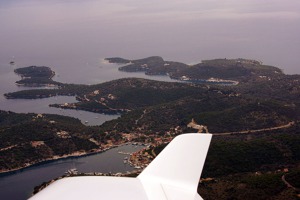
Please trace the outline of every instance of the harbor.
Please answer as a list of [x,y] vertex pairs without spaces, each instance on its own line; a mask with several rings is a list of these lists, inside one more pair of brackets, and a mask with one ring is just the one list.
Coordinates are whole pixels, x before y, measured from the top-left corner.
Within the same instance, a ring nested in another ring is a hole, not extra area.
[[2,174],[0,176],[0,194],[1,198],[6,199],[20,199],[20,200],[29,198],[32,194],[35,187],[40,185],[44,182],[47,182],[62,176],[69,170],[78,173],[85,173],[94,175],[113,174],[118,174],[129,173],[137,169],[124,162],[124,158],[130,156],[117,153],[121,151],[131,153],[138,151],[144,148],[146,146],[138,146],[129,144],[131,145],[124,145],[109,149],[104,152],[80,157],[66,158],[35,165],[34,166],[19,170],[14,172]]

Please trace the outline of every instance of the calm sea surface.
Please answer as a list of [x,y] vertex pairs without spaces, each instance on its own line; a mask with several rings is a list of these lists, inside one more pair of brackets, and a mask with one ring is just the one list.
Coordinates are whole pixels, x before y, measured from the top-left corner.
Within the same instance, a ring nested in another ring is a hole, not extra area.
[[[183,1],[175,0],[100,0],[0,0],[0,63],[1,67],[13,60],[20,66],[37,65],[46,65],[54,68],[61,76],[61,80],[82,83],[93,83],[111,79],[99,76],[100,71],[87,72],[90,66],[100,68],[100,58],[117,56],[134,59],[158,55],[168,60],[190,63],[199,63],[202,59],[225,58],[246,58],[258,60],[270,65],[278,66],[290,74],[300,74],[300,61],[299,57],[300,47],[300,0],[273,1],[270,3],[259,0],[236,0],[224,1],[190,0]],[[64,73],[67,68],[71,73]],[[84,76],[88,73],[93,76]]]
[[[125,156],[117,153],[118,151],[131,152],[136,151],[142,147],[135,148],[129,145],[113,149],[103,153],[84,157],[64,159],[42,164],[12,173],[0,175],[0,198],[9,200],[20,199],[25,199],[30,197],[34,187],[44,182],[63,175],[66,170],[76,167],[79,172],[124,172],[134,170],[129,165],[122,163]],[[49,98],[32,100],[22,99],[7,99],[2,95],[8,92],[30,89],[36,89],[38,88],[16,86],[15,82],[21,78],[13,72],[15,68],[23,67],[37,64],[33,62],[18,62],[14,65],[10,65],[7,61],[0,63],[0,109],[20,113],[44,113],[57,114],[74,117],[79,119],[83,122],[88,121],[88,125],[100,125],[104,122],[119,117],[119,115],[107,115],[75,110],[63,110],[47,106],[52,103],[76,102],[75,97],[61,96]],[[118,71],[118,65],[105,63],[100,57],[89,60],[80,66],[70,62],[62,63],[58,62],[56,66],[49,65],[47,58],[44,63],[39,64],[49,66],[56,72],[55,80],[67,83],[90,84],[100,83],[126,77],[136,77],[164,81],[174,81],[165,76],[147,76],[142,73],[129,73]]]
[[[118,151],[131,152],[135,151],[141,148],[128,145],[113,149],[103,153],[79,158],[72,158],[49,162],[32,167],[10,174],[0,175],[0,198],[9,200],[20,199],[25,199],[30,197],[34,187],[44,182],[60,176],[68,169],[76,167],[79,172],[122,172],[131,171],[133,168],[128,165],[123,163],[123,159],[125,156],[117,153]],[[107,115],[75,110],[65,110],[49,107],[49,104],[53,103],[76,102],[75,97],[62,96],[43,99],[28,100],[20,99],[5,99],[3,94],[9,92],[27,89],[35,89],[37,88],[22,87],[16,86],[15,82],[21,78],[12,71],[17,67],[29,66],[24,64],[9,65],[8,63],[2,63],[0,70],[0,109],[20,113],[30,113],[28,112],[57,114],[79,118],[82,122],[89,121],[88,125],[99,125],[106,121],[119,117],[119,115]],[[126,77],[137,77],[163,81],[174,81],[165,76],[147,76],[142,73],[127,73],[118,71],[118,65],[104,63],[102,59],[98,59],[98,62],[87,64],[82,68],[75,70],[70,70],[69,65],[62,65],[60,68],[56,67],[51,68],[57,72],[54,79],[61,82],[87,84],[94,84]]]
[[[300,0],[275,1],[271,3],[264,3],[260,0],[204,1],[189,0],[185,1],[169,0],[162,1],[156,0],[149,1],[143,0],[84,0],[65,1],[59,0],[0,0],[0,109],[23,113],[33,112],[59,114],[78,118],[82,121],[88,121],[90,125],[99,125],[106,121],[119,117],[118,115],[103,115],[81,111],[63,110],[47,107],[52,103],[76,102],[75,97],[55,97],[46,99],[30,100],[8,100],[4,98],[3,93],[16,91],[30,88],[16,86],[15,82],[20,78],[12,71],[16,68],[34,65],[51,67],[56,73],[55,80],[60,82],[84,84],[95,84],[126,77],[137,77],[165,81],[172,81],[167,77],[149,77],[141,73],[127,73],[118,71],[118,65],[104,63],[102,58],[118,56],[131,59],[136,59],[150,56],[159,55],[168,60],[190,63],[199,63],[202,59],[225,58],[244,58],[255,59],[282,68],[288,74],[300,74],[300,62],[299,58],[300,46]],[[66,169],[76,167],[81,171],[93,171],[108,172],[132,170],[121,163],[122,159],[114,150],[105,153],[76,159],[66,159],[32,167],[10,175],[0,176],[0,199],[24,199],[31,193],[34,186],[53,178],[62,175]],[[12,61],[16,62],[12,67],[9,63]]]
[[0,198],[4,200],[19,200],[26,199],[30,197],[33,191],[34,187],[39,185],[45,182],[53,179],[63,175],[69,169],[73,168],[77,168],[78,172],[91,172],[112,173],[132,171],[134,168],[127,164],[124,164],[123,160],[127,155],[120,154],[117,152],[121,151],[131,153],[143,148],[142,146],[129,145],[125,145],[117,148],[111,149],[105,152],[83,157],[75,158],[70,158],[47,162],[48,163],[41,164],[11,173],[7,174],[0,174]]
[[[75,97],[61,96],[49,98],[32,100],[22,99],[6,99],[3,95],[4,93],[27,89],[36,89],[36,88],[16,86],[15,82],[21,78],[13,72],[14,69],[20,67],[28,65],[10,65],[7,63],[3,63],[0,67],[0,109],[20,113],[27,113],[31,112],[38,113],[44,113],[57,114],[79,118],[82,122],[89,121],[88,125],[99,125],[106,121],[119,117],[119,115],[107,115],[75,110],[63,110],[47,106],[54,103],[76,102]],[[100,58],[98,63],[88,64],[83,68],[85,70],[80,69],[79,72],[75,70],[69,70],[67,65],[59,68],[55,67],[51,68],[58,73],[54,78],[57,81],[68,83],[89,84],[94,84],[126,77],[137,77],[165,81],[172,81],[169,77],[163,76],[147,76],[142,73],[127,73],[118,71],[118,65],[104,63]]]

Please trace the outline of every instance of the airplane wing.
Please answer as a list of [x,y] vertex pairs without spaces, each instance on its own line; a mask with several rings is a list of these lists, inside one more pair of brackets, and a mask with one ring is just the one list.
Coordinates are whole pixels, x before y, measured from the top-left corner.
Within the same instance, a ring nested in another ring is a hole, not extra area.
[[118,200],[120,199],[141,200],[199,200],[203,199],[197,194],[197,188],[200,177],[205,161],[212,135],[210,134],[183,134],[174,138],[167,146],[148,166],[137,178],[112,177],[92,176],[81,176],[64,178],[54,182],[31,198],[30,200],[70,199],[74,200],[81,199],[101,199]]

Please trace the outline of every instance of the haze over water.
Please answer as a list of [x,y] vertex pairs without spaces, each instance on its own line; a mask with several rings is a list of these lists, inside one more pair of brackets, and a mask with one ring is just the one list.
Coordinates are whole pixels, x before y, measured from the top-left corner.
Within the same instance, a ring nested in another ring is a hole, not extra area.
[[[93,84],[118,78],[132,76],[147,77],[141,74],[126,74],[122,72],[117,72],[116,66],[110,66],[102,63],[102,58],[117,56],[135,59],[156,55],[161,56],[165,59],[187,63],[199,63],[202,59],[225,58],[247,58],[262,61],[266,64],[277,66],[289,74],[300,74],[300,0],[200,0],[90,0],[0,0],[0,109],[6,109],[23,112],[49,112],[48,101],[56,100],[35,100],[44,104],[40,105],[31,100],[7,100],[3,97],[3,93],[24,89],[16,87],[13,83],[20,78],[13,73],[13,68],[34,65],[50,66],[56,73],[55,80],[70,83]],[[1,192],[10,192],[4,187],[18,190],[12,179],[19,183],[19,188],[23,189],[30,181],[21,182],[23,174],[17,174],[18,178],[14,176],[6,180],[2,177]],[[33,177],[39,178],[34,170],[27,176],[29,180]],[[71,97],[59,97],[58,100],[64,102]],[[59,175],[66,170],[58,166]],[[70,115],[75,116],[80,112],[70,111]],[[16,65],[11,67],[9,61],[15,61]],[[43,168],[41,173],[49,175]],[[89,122],[96,116],[90,115]],[[48,168],[50,172],[54,172],[53,168]],[[119,161],[123,166],[122,157]],[[48,180],[43,178],[40,182]],[[29,190],[33,189],[34,183]]]
[[49,66],[59,73],[61,68],[69,69],[73,75],[61,74],[63,81],[93,83],[93,81],[83,81],[79,76],[84,75],[85,65],[100,65],[100,58],[118,56],[129,58],[141,58],[158,54],[166,59],[188,63],[199,63],[202,59],[223,58],[248,58],[262,61],[266,64],[278,66],[289,74],[300,74],[300,60],[299,56],[300,48],[300,0],[229,0],[225,1],[209,0],[190,0],[182,1],[176,0],[152,1],[140,0],[54,0],[1,0],[0,5],[0,67],[14,60],[20,67],[32,65],[44,65]]

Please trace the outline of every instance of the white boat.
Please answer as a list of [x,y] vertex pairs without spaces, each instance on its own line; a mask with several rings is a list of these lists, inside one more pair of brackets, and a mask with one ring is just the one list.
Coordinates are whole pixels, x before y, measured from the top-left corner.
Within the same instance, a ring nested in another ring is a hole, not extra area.
[[74,175],[78,174],[78,170],[76,168],[72,168],[68,170],[65,172],[65,174]]

